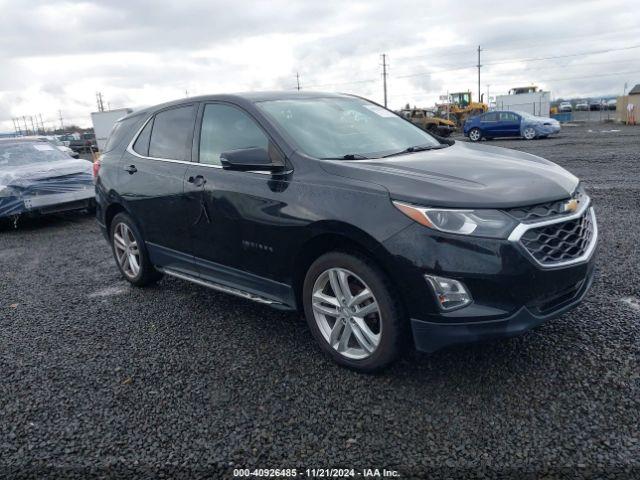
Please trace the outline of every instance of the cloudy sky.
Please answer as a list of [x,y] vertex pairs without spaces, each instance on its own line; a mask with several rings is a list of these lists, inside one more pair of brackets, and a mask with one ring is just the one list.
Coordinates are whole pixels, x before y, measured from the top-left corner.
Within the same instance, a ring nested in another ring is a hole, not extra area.
[[477,45],[482,45],[482,93],[493,95],[507,92],[509,88],[533,83],[551,91],[553,97],[621,95],[625,83],[640,83],[640,9],[636,0],[578,1],[472,1],[388,0],[384,1],[286,0],[188,0],[30,1],[27,8],[23,2],[0,0],[0,131],[13,131],[12,117],[41,114],[46,126],[59,125],[58,114],[61,110],[65,122],[90,126],[90,112],[96,110],[95,94],[99,90],[110,108],[139,107],[195,94],[295,88],[297,71],[302,89],[357,93],[382,103],[381,54],[386,52],[390,66],[388,80],[389,107],[398,108],[407,103],[429,106],[447,91],[471,90],[477,97]]

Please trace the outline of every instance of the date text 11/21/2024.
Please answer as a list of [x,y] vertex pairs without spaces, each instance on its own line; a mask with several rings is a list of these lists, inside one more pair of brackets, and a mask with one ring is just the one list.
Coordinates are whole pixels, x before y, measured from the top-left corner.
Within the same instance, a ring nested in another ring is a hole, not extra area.
[[360,470],[346,468],[319,468],[299,469],[277,468],[275,469],[234,469],[233,474],[234,478],[248,477],[252,478],[259,477],[273,478],[282,477],[286,477],[293,478],[297,477],[314,478],[399,478],[399,472],[395,470],[391,470],[374,468],[367,468]]

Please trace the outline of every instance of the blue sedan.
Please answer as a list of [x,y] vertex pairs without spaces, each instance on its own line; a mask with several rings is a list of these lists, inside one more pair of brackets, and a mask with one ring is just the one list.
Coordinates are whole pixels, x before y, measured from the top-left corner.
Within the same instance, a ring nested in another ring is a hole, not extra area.
[[529,140],[536,138],[543,138],[560,131],[560,125],[557,120],[546,117],[539,117],[523,112],[501,111],[492,111],[468,119],[464,125],[464,135],[474,142],[481,140],[482,138],[489,139],[500,137],[520,137]]

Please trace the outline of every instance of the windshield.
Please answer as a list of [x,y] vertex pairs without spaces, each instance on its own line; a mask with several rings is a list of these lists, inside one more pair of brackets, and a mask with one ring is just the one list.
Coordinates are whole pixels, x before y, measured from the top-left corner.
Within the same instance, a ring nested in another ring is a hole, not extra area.
[[47,142],[26,142],[4,143],[0,143],[0,169],[11,167],[17,167],[35,163],[42,163],[69,159],[69,157],[54,146]]
[[267,101],[257,103],[258,107],[264,112],[293,139],[305,154],[318,158],[341,158],[348,156],[373,158],[419,146],[427,146],[440,147],[439,143],[434,137],[388,110],[362,99],[347,97],[319,97],[315,98]]

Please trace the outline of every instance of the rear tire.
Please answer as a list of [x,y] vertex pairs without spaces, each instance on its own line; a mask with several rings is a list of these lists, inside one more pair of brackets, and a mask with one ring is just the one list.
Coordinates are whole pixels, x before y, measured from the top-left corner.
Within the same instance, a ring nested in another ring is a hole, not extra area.
[[387,366],[399,356],[405,337],[406,323],[401,304],[388,278],[373,261],[363,256],[340,252],[330,252],[319,257],[310,267],[305,278],[303,288],[303,305],[308,326],[323,352],[340,365],[362,372],[374,372]]
[[481,140],[482,136],[482,134],[480,129],[476,127],[477,128],[472,128],[469,132],[469,139],[473,142],[477,142]]
[[128,214],[122,212],[115,215],[111,223],[109,240],[110,239],[113,254],[120,272],[125,279],[132,284],[140,287],[152,284],[158,281],[163,275],[155,269],[150,261],[143,238],[134,222]]

